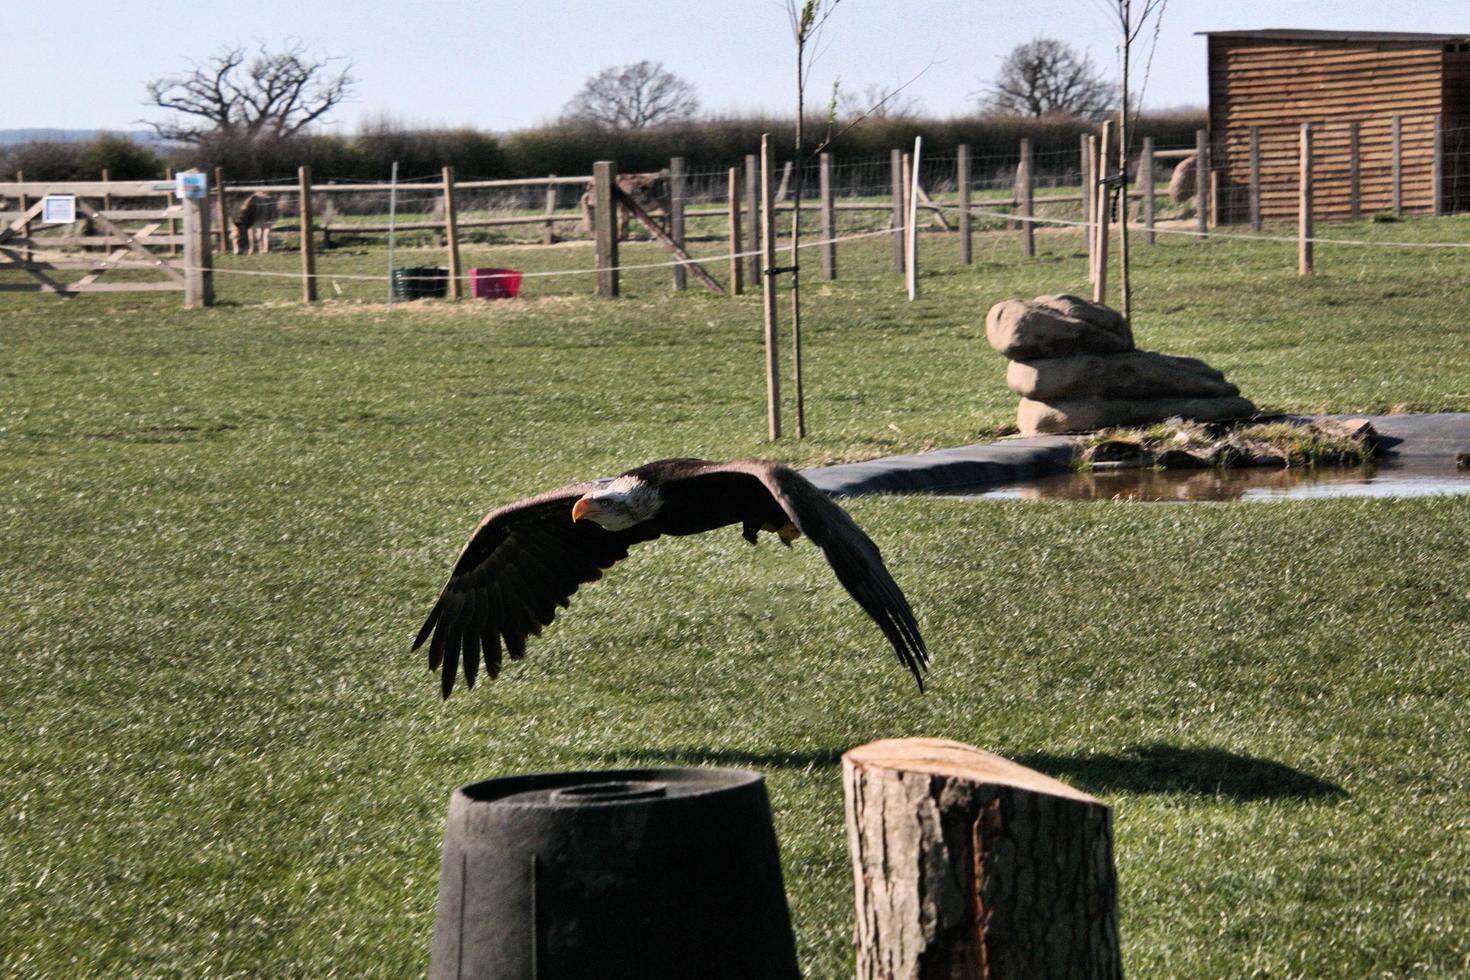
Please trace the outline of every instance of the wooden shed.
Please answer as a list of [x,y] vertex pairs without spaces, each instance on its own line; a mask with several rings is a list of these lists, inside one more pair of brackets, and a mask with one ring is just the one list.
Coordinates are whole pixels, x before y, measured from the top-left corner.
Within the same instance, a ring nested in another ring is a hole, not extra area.
[[1346,219],[1382,212],[1429,214],[1470,209],[1470,35],[1290,30],[1203,32],[1208,40],[1210,149],[1216,221],[1251,221],[1253,172],[1259,185],[1259,221],[1293,220],[1297,217],[1301,123],[1312,123],[1314,215],[1321,220]]

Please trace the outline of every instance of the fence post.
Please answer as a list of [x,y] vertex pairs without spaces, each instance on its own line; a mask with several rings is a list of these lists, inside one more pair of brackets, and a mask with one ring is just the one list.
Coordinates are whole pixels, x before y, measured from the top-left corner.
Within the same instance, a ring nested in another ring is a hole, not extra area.
[[1020,168],[1021,214],[1023,254],[1029,257],[1034,257],[1036,253],[1035,242],[1034,205],[1034,181],[1031,148],[1031,141],[1028,137],[1020,140]]
[[1299,275],[1305,276],[1313,274],[1313,231],[1312,210],[1313,206],[1312,183],[1313,170],[1312,147],[1312,131],[1310,123],[1301,123],[1300,143],[1299,246]]
[[1098,167],[1098,156],[1097,135],[1087,134],[1087,165],[1085,169],[1086,180],[1083,187],[1084,211],[1090,217],[1084,225],[1089,277],[1089,282],[1095,284],[1097,280],[1097,246],[1098,230],[1097,195],[1101,177]]
[[1350,219],[1355,220],[1361,219],[1361,159],[1359,122],[1355,120],[1349,123],[1349,195]]
[[609,161],[596,161],[593,167],[595,235],[596,247],[597,281],[596,296],[615,299],[619,294],[617,202],[614,197],[613,190],[617,174],[616,163]]
[[739,254],[742,248],[741,212],[742,206],[739,168],[731,167],[728,171],[728,188],[727,195],[728,217],[728,234],[730,293],[733,297],[744,293],[743,261]]
[[[685,188],[685,159],[681,157],[672,157],[669,163],[669,235],[682,250],[685,244],[685,221],[684,210]],[[687,286],[687,271],[684,265],[675,263],[672,268],[672,284],[675,291],[685,291]]]
[[906,154],[904,159],[905,181],[907,195],[905,211],[907,220],[906,283],[908,298],[912,301],[917,297],[918,287],[918,259],[919,255],[917,214],[918,216],[919,180],[921,160],[921,137],[916,137],[912,157]]
[[1091,216],[1092,199],[1092,146],[1093,136],[1084,131],[1079,137],[1081,188],[1079,192],[1081,199],[1081,216],[1084,244],[1089,261],[1089,269],[1092,255]]
[[463,296],[461,278],[461,264],[457,231],[457,208],[455,196],[455,168],[447,165],[443,170],[444,226],[448,254],[449,272],[449,299],[458,300]]
[[758,155],[746,154],[745,161],[746,239],[745,245],[746,257],[746,279],[753,288],[760,280],[760,255],[761,243],[760,234],[761,222],[759,209],[761,200],[759,189],[760,172]]
[[1210,180],[1211,164],[1209,152],[1208,135],[1206,129],[1198,129],[1196,133],[1196,182],[1197,230],[1201,239],[1205,238],[1208,234],[1210,211]]
[[[544,208],[547,219],[543,231],[543,244],[550,245],[556,243],[558,239],[554,229],[554,222],[552,218],[556,209],[558,193],[556,183],[548,183],[545,191]],[[553,173],[550,178],[556,178]]]
[[1432,168],[1431,183],[1433,203],[1432,208],[1432,214],[1437,217],[1444,214],[1442,203],[1443,177],[1443,139],[1440,114],[1436,113],[1432,119],[1433,132],[1432,153]]
[[[26,213],[29,209],[30,205],[24,193],[18,193],[18,207],[22,214]],[[31,248],[28,243],[21,253],[24,263],[30,263],[34,257]],[[29,240],[31,236],[31,223],[27,221],[21,225],[21,234],[25,239]],[[18,169],[15,173],[15,181],[19,184],[24,184],[24,172]]]
[[1219,205],[1220,195],[1219,189],[1220,177],[1220,171],[1213,167],[1212,156],[1212,148],[1206,152],[1211,158],[1211,166],[1209,174],[1209,191],[1208,195],[1209,213],[1209,227],[1213,228],[1218,226],[1220,218],[1220,209]]
[[[171,239],[176,239],[180,233],[180,228],[177,220],[173,218],[167,218],[167,233]],[[173,241],[170,245],[170,256],[178,256],[181,250],[178,241]],[[174,179],[174,172],[172,167],[165,167],[165,181],[171,184]],[[163,206],[166,211],[174,204],[170,194],[165,194],[163,198]],[[206,244],[212,250],[212,244],[206,238]],[[204,207],[209,208],[207,202]]]
[[1391,120],[1391,198],[1393,214],[1397,217],[1402,215],[1402,136],[1401,117],[1395,113]]
[[224,172],[222,167],[216,166],[214,170],[216,218],[218,226],[219,254],[229,253],[228,228],[226,209],[226,192]]
[[971,265],[973,260],[972,247],[972,217],[970,209],[970,145],[960,143],[957,147],[957,183],[959,198],[959,226],[961,249],[961,257],[963,265]]
[[[104,185],[103,202],[102,210],[105,215],[112,210],[113,204],[112,196],[108,187],[110,183],[110,172],[108,168],[101,168],[101,178]],[[84,251],[90,251],[90,249],[84,246]],[[90,227],[90,220],[87,225]],[[111,220],[110,216],[107,217]]]
[[1111,218],[1111,189],[1108,181],[1112,167],[1110,149],[1112,142],[1112,120],[1103,121],[1097,156],[1097,194],[1095,211],[1097,228],[1096,271],[1093,301],[1104,305],[1107,301],[1108,256]]
[[1143,186],[1143,207],[1144,241],[1148,246],[1156,244],[1155,227],[1155,178],[1154,142],[1152,137],[1143,137],[1141,155],[1138,173],[1138,180]]
[[303,302],[314,302],[317,298],[312,208],[312,191],[311,168],[307,166],[299,166],[298,171],[299,215],[301,268],[303,280]]
[[821,215],[821,231],[824,241],[821,254],[823,279],[835,280],[837,276],[836,241],[836,225],[833,192],[831,184],[831,154],[823,152],[819,156],[819,188]]
[[777,325],[776,268],[776,233],[774,207],[772,194],[769,134],[762,134],[760,160],[760,176],[761,249],[762,265],[761,273],[767,384],[768,438],[774,442],[781,434],[779,386],[779,357],[776,332]]
[[1250,227],[1253,232],[1262,231],[1261,194],[1261,165],[1259,127],[1251,126],[1249,132],[1249,182],[1249,213]]
[[911,248],[912,236],[915,230],[912,226],[912,220],[916,213],[912,207],[913,162],[910,153],[901,153],[902,204],[904,256],[903,269],[905,288],[912,299],[912,284],[913,268]]
[[893,235],[893,270],[901,274],[905,271],[905,252],[903,231],[904,217],[903,201],[904,195],[902,152],[894,148],[890,153],[890,168],[892,205],[891,226],[894,230]]
[[192,309],[213,306],[214,294],[212,274],[212,246],[210,238],[210,201],[206,198],[187,198],[182,202],[184,219],[185,308]]

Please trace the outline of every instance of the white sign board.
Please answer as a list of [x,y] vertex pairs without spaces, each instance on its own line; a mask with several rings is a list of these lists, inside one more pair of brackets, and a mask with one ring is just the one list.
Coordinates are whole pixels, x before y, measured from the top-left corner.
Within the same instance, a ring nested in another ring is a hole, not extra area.
[[74,194],[48,194],[43,197],[41,224],[69,224],[76,221],[76,199]]
[[180,173],[175,176],[175,195],[178,200],[206,198],[208,194],[207,177],[205,173],[197,171],[188,171]]

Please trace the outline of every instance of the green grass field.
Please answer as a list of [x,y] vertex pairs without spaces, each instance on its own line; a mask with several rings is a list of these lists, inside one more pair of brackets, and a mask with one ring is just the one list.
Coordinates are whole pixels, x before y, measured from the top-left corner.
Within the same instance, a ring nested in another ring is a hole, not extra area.
[[[593,300],[590,276],[529,278],[518,302],[382,305],[383,283],[331,277],[383,274],[381,248],[342,249],[322,256],[324,304],[304,309],[295,280],[233,274],[296,268],[294,255],[222,260],[215,309],[186,314],[176,295],[100,294],[69,300],[0,293],[0,606],[1,728],[0,973],[24,976],[413,976],[426,966],[444,813],[453,788],[487,776],[566,768],[724,763],[767,774],[803,968],[814,978],[851,975],[850,885],[841,817],[839,753],[876,737],[942,735],[1004,754],[1101,796],[1115,808],[1125,969],[1139,976],[1455,975],[1470,970],[1470,497],[1171,506],[883,498],[850,502],[915,606],[935,661],[922,698],[811,546],[748,548],[736,531],[649,544],[590,590],[498,681],[444,702],[409,643],[463,538],[487,508],[532,492],[667,455],[764,455],[807,466],[988,439],[1006,430],[1016,407],[982,332],[988,306],[1007,296],[1086,289],[1075,234],[1045,233],[1038,260],[1019,261],[1014,236],[985,235],[966,269],[952,237],[926,236],[921,298],[907,302],[882,240],[843,246],[839,282],[805,284],[808,440],[765,444],[759,298],[669,293],[666,269],[629,272],[621,301]],[[1470,251],[1319,247],[1317,278],[1297,279],[1292,244],[1167,239],[1136,251],[1135,326],[1141,346],[1209,359],[1267,410],[1470,410]],[[1388,241],[1467,241],[1470,219],[1331,226],[1323,234]],[[468,250],[465,265],[588,269],[588,248]],[[624,262],[662,262],[651,247],[629,246]],[[400,264],[439,263],[441,252],[401,253]]]

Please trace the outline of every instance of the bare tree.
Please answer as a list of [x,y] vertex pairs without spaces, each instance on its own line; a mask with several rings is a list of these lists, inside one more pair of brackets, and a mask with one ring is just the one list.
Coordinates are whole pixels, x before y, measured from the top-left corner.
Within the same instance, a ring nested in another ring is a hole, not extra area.
[[661,63],[644,60],[634,64],[610,67],[589,78],[581,89],[564,107],[564,115],[571,120],[617,129],[637,129],[690,118],[700,107],[692,85],[664,69]]
[[920,104],[916,97],[903,94],[898,86],[888,87],[869,83],[860,93],[843,91],[838,94],[838,115],[844,118],[864,117],[877,120],[907,121],[918,117]]
[[[803,192],[805,95],[813,58],[813,49],[817,47],[822,29],[840,0],[800,0],[786,0],[787,11],[796,49],[796,117],[795,121],[793,202],[791,230],[791,287],[793,374],[798,439],[807,435],[804,407],[801,346],[800,263],[800,226]],[[829,129],[836,107],[837,92],[834,87],[833,102],[828,111]]]
[[340,58],[311,58],[302,43],[293,41],[277,53],[262,47],[251,57],[243,47],[228,47],[188,72],[147,82],[148,105],[178,114],[166,120],[147,123],[164,139],[197,144],[214,139],[251,143],[286,139],[318,120],[348,97],[355,81],[349,73],[350,63],[335,71],[334,65]]
[[[1152,17],[1154,29],[1154,42],[1149,53],[1149,69],[1160,31],[1167,0],[1140,0],[1136,16],[1133,0],[1114,0],[1121,39],[1120,52],[1118,168],[1123,205],[1120,210],[1120,289],[1124,318],[1131,318],[1132,312],[1128,218],[1129,185],[1127,164],[1132,134],[1130,115],[1130,64],[1133,45]],[[1140,175],[1140,179],[1154,180],[1152,174]],[[1140,93],[1137,102],[1143,101]],[[1206,179],[1201,172],[1199,179]],[[1145,89],[1148,71],[1146,67]]]
[[1053,114],[1092,116],[1105,111],[1113,105],[1113,87],[1090,59],[1062,41],[1053,38],[1039,37],[1013,48],[982,100],[992,109],[1037,117]]

